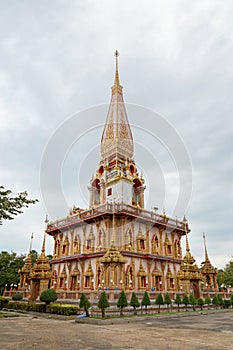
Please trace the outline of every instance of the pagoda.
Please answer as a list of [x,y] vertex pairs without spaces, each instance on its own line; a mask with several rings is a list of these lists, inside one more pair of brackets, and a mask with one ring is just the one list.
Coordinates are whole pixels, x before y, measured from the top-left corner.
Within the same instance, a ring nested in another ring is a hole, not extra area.
[[[120,82],[118,66],[119,52],[115,51],[115,58],[116,62],[114,83],[111,89],[111,99],[100,143],[100,159],[98,167],[90,181],[89,188],[89,207],[85,209],[72,208],[66,217],[47,224],[46,233],[54,238],[54,247],[52,263],[52,287],[58,292],[67,292],[70,298],[75,297],[77,291],[82,292],[88,292],[99,289],[112,290],[133,290],[138,293],[147,290],[151,292],[181,292],[185,285],[189,293],[192,285],[186,281],[200,278],[186,248],[186,258],[182,260],[181,237],[186,237],[190,231],[186,220],[179,220],[168,217],[164,210],[162,214],[144,208],[144,202],[145,182],[143,176],[138,173],[137,166],[134,160],[134,141],[123,97],[123,88]],[[187,264],[191,270],[187,272],[184,265]]]

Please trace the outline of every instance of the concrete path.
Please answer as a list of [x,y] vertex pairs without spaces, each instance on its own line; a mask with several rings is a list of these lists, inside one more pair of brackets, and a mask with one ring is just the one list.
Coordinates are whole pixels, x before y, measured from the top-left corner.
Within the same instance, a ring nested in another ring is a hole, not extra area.
[[132,349],[187,350],[218,350],[233,349],[233,310],[211,313],[191,315],[191,313],[182,317],[171,316],[153,317],[142,319],[138,322],[130,323],[119,323],[111,325],[107,324],[99,325],[74,323],[74,320],[60,320],[41,317],[36,317],[31,315],[23,317],[0,319],[0,349],[3,350],[44,350],[48,349],[59,350],[80,350],[84,349],[88,350],[95,349]]

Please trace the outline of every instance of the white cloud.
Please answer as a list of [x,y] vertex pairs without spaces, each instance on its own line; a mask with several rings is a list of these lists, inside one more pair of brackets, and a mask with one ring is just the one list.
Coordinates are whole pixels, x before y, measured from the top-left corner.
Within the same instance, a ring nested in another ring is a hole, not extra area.
[[[125,100],[154,109],[167,118],[181,136],[190,156],[194,172],[193,184],[194,190],[188,213],[193,233],[189,236],[196,256],[202,258],[202,244],[198,238],[202,231],[207,231],[211,259],[219,266],[223,266],[233,249],[231,239],[232,195],[232,135],[233,131],[232,112],[232,86],[233,24],[231,16],[233,8],[231,3],[210,0],[190,2],[180,0],[170,1],[145,1],[143,6],[139,0],[126,2],[112,1],[71,2],[59,0],[49,4],[45,1],[35,2],[1,2],[0,7],[0,116],[1,182],[16,191],[28,189],[31,196],[40,197],[39,181],[40,161],[46,144],[56,128],[70,115],[90,106],[108,102],[113,79],[114,63],[112,53],[117,47],[120,52],[120,77],[124,90]],[[4,237],[4,245],[1,240],[1,248],[27,252],[31,230],[34,226],[37,235],[42,234],[44,210],[41,203],[12,222],[6,223],[1,227]],[[169,165],[170,158],[158,148],[154,148],[156,169],[166,169],[166,199],[171,209],[176,193],[175,169]],[[153,193],[153,200],[163,196],[156,176],[150,189]],[[64,177],[64,185],[67,189],[67,198],[73,202],[73,185],[68,181],[74,178]],[[88,185],[91,172],[82,177],[82,186]],[[129,114],[130,120],[133,124],[136,116]],[[141,156],[135,154],[141,165]],[[85,163],[82,170],[89,171]],[[74,166],[75,157],[69,162]],[[151,166],[146,172],[154,172]]]

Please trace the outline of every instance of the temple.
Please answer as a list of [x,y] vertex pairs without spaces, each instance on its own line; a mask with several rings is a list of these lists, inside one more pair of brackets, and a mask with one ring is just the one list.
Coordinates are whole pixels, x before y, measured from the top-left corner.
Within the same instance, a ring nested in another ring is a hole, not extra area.
[[[190,251],[188,237],[190,230],[185,216],[181,221],[167,216],[164,210],[161,214],[154,210],[150,211],[144,208],[144,192],[146,188],[143,176],[139,174],[134,159],[134,141],[123,97],[123,89],[120,83],[118,67],[119,52],[115,51],[116,66],[114,83],[111,89],[111,98],[106,120],[100,143],[100,158],[99,165],[89,184],[89,208],[83,209],[73,207],[65,218],[47,223],[46,233],[54,238],[54,247],[51,277],[49,273],[43,247],[39,260],[34,268],[30,268],[30,258],[26,267],[32,271],[26,275],[22,270],[22,283],[31,283],[31,289],[38,289],[38,280],[43,266],[43,286],[50,281],[50,287],[54,288],[62,298],[78,298],[80,292],[89,293],[100,290],[119,291],[123,289],[127,292],[133,290],[138,293],[148,291],[155,295],[159,292],[179,293],[192,293],[196,298],[200,296],[202,290],[210,288],[217,290],[216,276],[217,272],[210,263],[206,249],[205,262],[202,269],[198,268]],[[181,242],[182,236],[186,241],[186,252],[182,256]]]

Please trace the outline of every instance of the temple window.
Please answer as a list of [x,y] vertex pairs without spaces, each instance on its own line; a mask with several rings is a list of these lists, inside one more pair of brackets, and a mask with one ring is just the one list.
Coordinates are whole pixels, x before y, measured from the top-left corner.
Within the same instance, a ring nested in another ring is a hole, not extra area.
[[75,289],[76,281],[77,277],[76,276],[72,276],[71,278],[71,282],[70,289],[71,291]]
[[144,250],[145,248],[145,241],[142,239],[140,239],[140,246],[141,250]]
[[107,191],[107,195],[110,196],[112,195],[112,188],[109,188]]
[[172,289],[174,289],[174,284],[175,286],[174,279],[172,278],[169,279],[170,283],[169,281],[170,287]]
[[142,276],[141,279],[141,287],[146,287],[146,276]]
[[87,241],[86,248],[88,251],[91,247],[91,239],[89,239]]
[[62,254],[65,254],[66,250],[66,245],[63,245],[62,248]]
[[171,245],[167,245],[167,252],[168,254],[172,254],[172,250]]
[[60,280],[59,287],[62,288],[63,286],[63,284],[64,278],[60,278]]
[[85,276],[85,288],[88,288],[90,283],[90,277],[89,276]]

